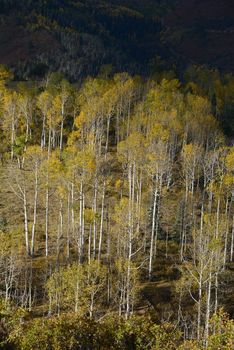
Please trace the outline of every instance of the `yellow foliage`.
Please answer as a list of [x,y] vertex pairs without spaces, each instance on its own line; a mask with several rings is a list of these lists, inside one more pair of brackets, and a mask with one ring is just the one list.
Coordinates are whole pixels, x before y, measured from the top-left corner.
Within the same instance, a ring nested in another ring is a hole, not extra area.
[[75,122],[74,123],[77,129],[80,130],[80,129],[85,122],[86,116],[85,118],[85,114],[82,110],[79,115],[75,118]]
[[115,184],[115,188],[118,189],[120,189],[123,185],[123,180],[122,179],[118,179]]
[[93,222],[95,218],[95,213],[92,209],[88,208],[86,208],[84,212],[85,222],[89,223],[89,224],[93,223]]
[[170,134],[168,130],[164,128],[161,124],[157,123],[155,123],[152,128],[150,138],[153,139],[158,139],[164,142],[168,141]]
[[118,144],[118,156],[120,161],[123,162],[133,161],[139,162],[143,161],[144,158],[145,160],[145,153],[146,141],[144,137],[141,133],[135,132],[130,135],[126,140],[127,141],[123,141]]
[[234,171],[234,149],[233,146],[230,150],[229,154],[227,155],[225,163],[228,170],[230,171]]

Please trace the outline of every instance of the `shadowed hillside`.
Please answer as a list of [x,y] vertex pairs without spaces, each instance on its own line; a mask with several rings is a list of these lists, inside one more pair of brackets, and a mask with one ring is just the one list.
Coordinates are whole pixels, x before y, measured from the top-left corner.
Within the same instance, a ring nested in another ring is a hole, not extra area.
[[188,1],[180,0],[174,10],[165,16],[164,23],[167,29],[164,34],[164,38],[168,46],[172,48],[186,61],[202,64],[206,64],[211,67],[215,67],[225,71],[234,71],[234,49],[233,45],[234,39],[234,4],[232,0],[216,1],[207,0],[203,1]]
[[83,78],[88,75],[96,75],[102,65],[111,64],[115,71],[126,71],[130,73],[148,75],[152,69],[152,64],[156,57],[161,57],[164,63],[164,68],[182,70],[190,63],[207,64],[225,71],[233,71],[234,54],[233,45],[233,27],[234,19],[229,6],[233,6],[230,1],[217,1],[211,4],[210,0],[191,2],[175,0],[156,1],[148,0],[143,2],[137,0],[99,1],[63,1],[59,0],[45,1],[5,1],[1,0],[0,44],[0,62],[14,68],[18,78],[39,78],[44,76],[46,72],[60,70],[73,80]]

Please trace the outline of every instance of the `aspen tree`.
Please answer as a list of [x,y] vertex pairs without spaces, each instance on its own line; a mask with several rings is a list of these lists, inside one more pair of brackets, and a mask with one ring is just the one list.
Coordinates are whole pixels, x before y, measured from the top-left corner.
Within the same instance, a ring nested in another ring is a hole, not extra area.
[[[115,278],[116,290],[118,305],[118,310],[120,317],[123,313],[127,319],[131,313],[133,315],[135,304],[137,300],[139,277],[138,269],[135,264],[131,262],[130,265],[130,274],[128,278],[129,261],[123,258],[119,258],[115,263],[115,268],[117,276]],[[128,302],[130,305],[129,307]]]
[[55,308],[56,313],[58,314],[63,310],[72,310],[72,307],[76,313],[84,314],[88,312],[91,319],[98,305],[98,298],[100,298],[104,288],[104,284],[106,280],[106,268],[98,263],[98,261],[91,260],[89,264],[74,264],[70,267],[62,268],[51,275],[47,282],[47,287],[50,303],[50,308]]
[[50,153],[51,145],[51,131],[49,128],[49,134],[47,138],[47,131],[46,129],[48,121],[47,123],[47,121],[49,117],[49,112],[52,106],[52,96],[47,91],[43,91],[38,97],[37,101],[37,105],[41,112],[42,116],[42,122],[41,141],[41,148],[46,148],[46,144],[48,144],[48,154]]
[[17,289],[17,278],[20,272],[20,266],[18,258],[18,251],[17,242],[18,238],[16,234],[14,233],[7,234],[1,231],[0,232],[0,272],[0,285],[3,290],[4,298],[6,305],[10,298],[14,288]]
[[34,255],[35,245],[35,238],[37,221],[38,211],[38,200],[40,189],[40,169],[44,156],[39,146],[30,146],[27,150],[25,154],[26,162],[25,166],[30,169],[34,176],[33,193],[34,191],[33,198],[33,214],[32,225],[31,234],[30,255],[32,256]]
[[183,224],[181,228],[182,232],[181,233],[181,241],[180,256],[181,262],[183,259],[184,251],[186,251],[186,233],[185,218],[187,214],[188,210],[188,206],[189,194],[193,200],[195,181],[199,178],[200,166],[200,162],[202,155],[202,148],[197,145],[189,144],[183,146],[182,153],[182,165],[183,173],[185,184],[185,203],[183,215]]
[[[197,339],[200,340],[202,333],[202,325],[204,324],[206,335],[208,337],[208,327],[211,311],[211,286],[213,281],[215,283],[216,275],[220,268],[220,266],[216,258],[220,251],[222,240],[215,235],[216,229],[215,218],[209,216],[209,214],[204,213],[202,208],[200,225],[200,229],[194,229],[192,235],[192,242],[191,247],[187,248],[191,261],[184,258],[184,261],[182,265],[183,280],[182,287],[187,289],[192,299],[197,306]],[[203,301],[206,296],[206,310],[204,318],[202,313],[203,305]]]
[[63,142],[64,124],[67,113],[68,105],[71,94],[71,88],[68,82],[64,80],[60,83],[58,94],[55,95],[53,100],[52,107],[52,108],[57,116],[58,120],[60,124],[59,146],[60,154],[60,159],[63,147]]
[[28,142],[32,139],[32,128],[34,124],[35,120],[34,121],[35,107],[35,92],[32,88],[32,91],[22,84],[18,84],[19,94],[19,112],[22,119],[23,119],[21,128],[22,127],[23,128],[22,133],[24,132],[25,136],[25,149],[23,150],[26,150],[26,146]]
[[[136,234],[134,229],[136,210],[135,212],[136,202],[136,184],[137,178],[139,174],[139,170],[144,158],[145,141],[144,136],[138,133],[134,133],[129,136],[127,140],[122,142],[118,144],[118,151],[119,159],[126,165],[129,191],[128,194],[128,234],[127,239],[128,243],[127,252],[127,257],[129,264],[127,274],[127,290],[129,292],[130,284],[131,264],[132,258],[138,250],[134,251],[134,238],[136,238]],[[130,316],[129,315],[130,309],[130,295],[127,291],[126,299],[126,317]]]
[[158,236],[160,216],[160,212],[161,198],[163,186],[165,182],[169,166],[168,155],[168,147],[167,143],[169,138],[169,133],[160,124],[156,124],[153,128],[152,126],[151,135],[149,141],[149,145],[147,154],[148,164],[146,165],[147,171],[149,175],[152,182],[152,195],[153,199],[152,210],[151,235],[150,241],[149,264],[149,278],[153,277],[152,276],[152,265],[153,259],[156,255],[157,240]]
[[49,221],[50,215],[49,217],[50,212],[49,207],[49,200],[50,188],[53,188],[53,182],[57,183],[56,182],[62,171],[62,165],[59,159],[58,160],[58,155],[56,151],[55,151],[53,152],[52,152],[48,160],[48,155],[47,157],[43,162],[41,166],[41,170],[44,176],[43,183],[45,194],[45,219],[45,254],[47,258],[49,254]]
[[20,202],[22,206],[21,209],[23,213],[24,223],[24,233],[25,247],[26,255],[30,255],[30,248],[29,225],[29,211],[28,184],[27,182],[28,180],[26,176],[26,171],[22,169],[19,168],[16,164],[12,163],[13,164],[9,165],[7,170],[8,172],[8,179],[7,183],[9,187],[13,194],[14,193],[16,197]]
[[[233,202],[234,188],[234,179],[233,175],[234,167],[234,156],[233,147],[231,147],[228,151],[228,153],[225,159],[225,165],[227,170],[227,174],[225,175],[224,182],[227,187],[228,185],[229,194],[230,192],[231,199],[230,208]],[[233,261],[234,241],[234,214],[232,214],[233,216],[231,234],[231,240],[229,241],[230,245],[230,259],[231,263]],[[227,235],[226,240],[226,248],[227,250],[228,237]]]
[[14,157],[14,146],[16,138],[17,133],[18,113],[18,96],[16,92],[7,91],[4,93],[3,100],[3,128],[10,140],[10,157],[12,161]]

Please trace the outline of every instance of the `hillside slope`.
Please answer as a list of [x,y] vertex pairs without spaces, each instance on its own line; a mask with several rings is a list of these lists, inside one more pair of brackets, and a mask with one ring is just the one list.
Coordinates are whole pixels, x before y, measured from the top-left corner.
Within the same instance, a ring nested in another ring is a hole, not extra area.
[[174,50],[188,62],[203,64],[218,68],[225,71],[234,72],[234,49],[233,45],[234,39],[234,3],[230,0],[219,0],[214,2],[210,0],[200,1],[188,1],[180,0],[175,9],[165,16],[164,23],[166,30],[164,33],[164,38],[168,46]]
[[165,70],[175,66],[180,70],[190,63],[206,64],[224,71],[233,71],[234,53],[233,44],[234,27],[233,3],[229,0],[212,2],[208,0],[203,1],[163,0],[151,1],[128,0],[108,1],[100,0],[92,1],[88,0],[72,1],[55,0],[34,2],[30,0],[19,1],[1,0],[0,5],[1,18],[0,29],[0,63],[8,65],[14,69],[19,79],[42,77],[48,71],[60,70],[73,80],[96,74],[102,65],[111,64],[115,71],[127,71],[133,74],[149,74],[152,64],[152,60],[159,56],[163,59]]
[[127,70],[131,72],[141,72],[146,71],[146,67],[150,58],[162,51],[159,37],[161,26],[158,19],[145,17],[142,13],[133,9],[103,1],[65,1],[67,2],[53,0],[45,4],[39,1],[36,5],[29,2],[23,6],[19,4],[18,8],[9,4],[4,8],[0,29],[0,63],[8,64],[15,67],[20,76],[25,77],[32,75],[43,75],[46,70],[61,70],[73,79],[77,79],[84,75],[95,74],[102,65],[111,63],[118,70]]

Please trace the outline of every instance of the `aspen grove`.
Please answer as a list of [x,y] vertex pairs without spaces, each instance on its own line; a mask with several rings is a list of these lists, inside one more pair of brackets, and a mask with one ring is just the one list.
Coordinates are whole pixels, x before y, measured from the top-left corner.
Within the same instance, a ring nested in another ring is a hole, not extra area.
[[[86,322],[87,329],[103,324],[106,329],[126,329],[134,333],[139,331],[134,349],[231,349],[233,344],[234,326],[223,310],[225,295],[230,287],[234,258],[234,147],[227,142],[209,98],[186,87],[175,79],[146,80],[122,72],[110,77],[87,78],[82,84],[71,84],[57,73],[51,74],[46,81],[38,83],[13,83],[9,72],[0,67],[0,155],[1,159],[0,214],[0,271],[1,323],[7,330],[1,346],[12,343],[20,349],[128,349],[122,341],[97,347],[89,338],[87,348],[74,337],[64,344],[61,339],[49,346],[52,338],[46,330],[47,324],[62,334],[81,322]],[[16,318],[7,325],[9,307]],[[140,320],[149,317],[143,331]],[[42,330],[43,336],[35,333],[34,326]],[[155,335],[155,342],[149,337],[151,333]],[[88,333],[83,328],[85,340]],[[19,336],[19,329],[23,330],[23,335]],[[110,327],[110,318],[115,320]]]

